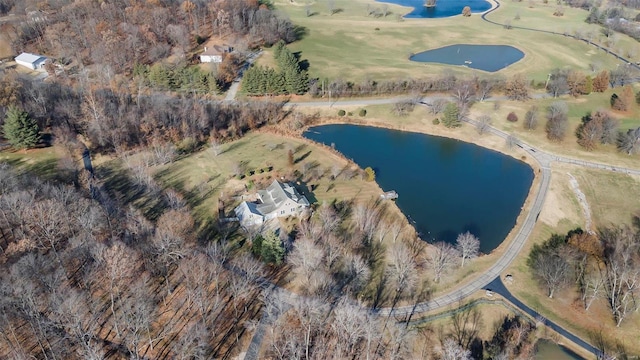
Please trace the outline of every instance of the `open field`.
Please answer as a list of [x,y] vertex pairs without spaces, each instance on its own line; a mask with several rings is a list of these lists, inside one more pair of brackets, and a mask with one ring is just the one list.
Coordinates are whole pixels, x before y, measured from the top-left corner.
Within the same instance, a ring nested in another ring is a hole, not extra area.
[[[551,98],[538,100],[530,100],[526,102],[506,101],[500,101],[499,109],[495,109],[494,102],[477,103],[472,107],[470,116],[474,118],[483,114],[489,114],[493,120],[492,125],[499,129],[513,134],[520,139],[534,146],[549,152],[569,157],[635,168],[640,168],[640,163],[637,156],[628,156],[617,151],[614,145],[602,145],[593,151],[587,151],[578,145],[575,131],[581,122],[581,118],[587,113],[600,109],[605,109],[620,121],[621,130],[640,127],[640,106],[633,104],[628,112],[615,112],[610,110],[609,99],[614,92],[620,93],[623,89],[617,88],[601,93],[595,93],[577,98],[567,96],[556,99]],[[569,107],[569,126],[564,141],[560,142],[551,142],[546,138],[545,127],[546,120],[545,116],[547,105],[557,101],[565,101]],[[523,126],[523,121],[526,113],[534,105],[539,106],[538,127],[534,130],[526,130]],[[512,123],[506,120],[507,115],[513,111],[518,117],[518,122]]]
[[[376,19],[366,15],[367,4],[377,8],[382,5],[371,0],[339,0],[334,3],[343,11],[330,16],[324,2],[315,2],[312,6],[313,16],[306,17],[303,2],[299,1],[292,3],[288,0],[277,0],[274,5],[287,13],[295,23],[307,28],[307,35],[301,40],[290,45],[291,50],[301,52],[302,59],[307,59],[310,64],[309,70],[312,77],[359,81],[367,78],[375,80],[436,75],[448,71],[461,75],[486,76],[490,73],[466,68],[432,64],[421,64],[408,61],[408,56],[413,53],[457,43],[484,44],[502,44],[516,46],[525,52],[525,58],[496,74],[502,77],[518,73],[526,73],[529,78],[543,81],[552,69],[566,66],[589,73],[593,63],[598,68],[613,68],[619,63],[612,57],[582,42],[554,35],[514,29],[510,30],[484,22],[478,14],[468,18],[458,17],[435,19],[410,19],[399,21],[395,15],[406,13],[408,9],[389,4],[393,15]],[[552,17],[553,7],[544,10],[535,8],[525,14],[527,8],[514,11],[521,11],[521,20],[539,24],[537,28],[547,28],[554,30],[577,27],[583,23],[588,12],[570,8],[563,17]],[[495,15],[510,9],[512,2],[502,4]],[[267,64],[271,62],[269,51],[258,62]],[[621,45],[627,41],[619,40]]]

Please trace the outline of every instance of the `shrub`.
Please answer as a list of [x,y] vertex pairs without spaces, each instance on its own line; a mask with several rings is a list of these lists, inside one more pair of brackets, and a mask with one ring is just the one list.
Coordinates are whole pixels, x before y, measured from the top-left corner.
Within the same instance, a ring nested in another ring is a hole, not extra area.
[[470,17],[471,15],[471,10],[469,6],[465,6],[462,11],[462,15],[465,17]]
[[516,122],[518,121],[518,117],[517,116],[514,112],[510,112],[507,117],[507,120],[510,122]]
[[375,171],[370,167],[368,167],[364,169],[366,176],[366,180],[371,182],[375,180]]
[[436,118],[432,120],[433,125],[438,125],[440,124],[440,120],[437,118]]
[[338,112],[338,116],[345,116],[346,114],[345,110],[339,110]]
[[347,116],[353,116],[353,113],[351,112],[347,112]]
[[361,117],[365,117],[367,113],[366,109],[361,109],[359,112],[359,116]]

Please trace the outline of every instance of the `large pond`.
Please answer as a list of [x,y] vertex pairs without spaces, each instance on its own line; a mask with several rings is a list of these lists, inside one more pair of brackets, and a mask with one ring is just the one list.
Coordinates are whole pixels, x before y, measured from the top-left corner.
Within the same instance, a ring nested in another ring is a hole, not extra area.
[[395,190],[400,194],[396,204],[414,224],[422,239],[428,241],[441,240],[454,243],[458,234],[469,231],[480,238],[482,253],[489,253],[501,243],[513,227],[533,180],[533,171],[528,165],[503,154],[461,141],[422,134],[372,127],[349,125],[327,125],[311,128],[303,136],[335,148],[363,168],[370,166],[375,170],[377,183],[386,191]]
[[440,18],[461,15],[464,7],[468,5],[473,13],[478,13],[486,11],[491,8],[491,4],[485,0],[437,0],[435,7],[424,7],[425,1],[423,0],[377,0],[380,2],[386,2],[414,8],[411,12],[405,15],[406,18]]
[[411,61],[430,63],[435,63],[464,66],[489,72],[494,72],[502,69],[520,60],[524,57],[524,53],[520,50],[514,47],[506,45],[482,45],[457,44],[426,51],[415,54],[410,57]]
[[540,339],[536,344],[536,349],[535,360],[545,360],[549,359],[558,360],[584,360],[581,356],[566,348],[551,341],[544,339]]

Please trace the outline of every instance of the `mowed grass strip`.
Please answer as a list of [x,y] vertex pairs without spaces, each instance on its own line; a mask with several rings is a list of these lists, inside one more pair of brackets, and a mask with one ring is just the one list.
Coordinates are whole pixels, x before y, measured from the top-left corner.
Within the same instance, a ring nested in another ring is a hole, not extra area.
[[[388,5],[393,14],[384,18],[374,18],[366,15],[367,5],[380,8],[383,4],[370,0],[336,1],[336,7],[343,10],[331,16],[324,2],[315,2],[311,9],[318,14],[307,17],[303,5],[286,0],[277,0],[274,5],[290,16],[293,22],[305,28],[307,33],[301,40],[289,45],[292,51],[301,53],[302,59],[307,59],[310,64],[309,70],[312,77],[350,80],[350,81],[394,79],[406,77],[424,77],[440,74],[444,71],[452,71],[456,74],[486,76],[491,74],[509,76],[518,73],[526,73],[528,77],[543,81],[552,69],[566,66],[585,71],[590,70],[595,63],[600,68],[613,68],[619,63],[613,57],[582,42],[561,36],[515,29],[509,30],[484,22],[478,14],[468,18],[458,17],[435,19],[410,19],[398,21],[395,15],[409,12],[407,8]],[[496,73],[489,73],[458,66],[416,63],[408,60],[410,54],[458,43],[477,44],[501,44],[514,46],[525,52],[524,59]],[[568,12],[565,16],[548,18],[546,12],[539,11],[520,16],[534,22],[555,24],[570,23],[571,27],[586,17],[586,12]],[[272,64],[268,53],[260,59],[259,63]],[[502,6],[494,14],[504,11]]]

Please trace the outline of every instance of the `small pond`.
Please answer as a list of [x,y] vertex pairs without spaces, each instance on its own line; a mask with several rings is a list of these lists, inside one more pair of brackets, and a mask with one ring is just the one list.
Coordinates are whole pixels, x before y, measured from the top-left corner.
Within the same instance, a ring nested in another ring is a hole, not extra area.
[[403,16],[406,18],[440,18],[461,15],[464,7],[468,5],[473,13],[480,13],[488,10],[491,8],[491,4],[485,0],[437,0],[435,7],[424,7],[425,1],[423,0],[377,0],[380,2],[386,2],[409,7],[413,7],[413,11]]
[[539,339],[536,344],[536,349],[535,360],[545,360],[549,359],[558,360],[583,360],[583,358],[577,354],[563,346],[555,343],[551,341],[544,339]]
[[514,47],[506,45],[480,45],[457,44],[422,52],[412,55],[409,59],[412,61],[430,63],[435,63],[464,66],[489,72],[494,72],[502,69],[518,61],[524,57],[524,53],[520,50]]
[[376,180],[384,191],[396,190],[398,194],[397,205],[414,224],[422,239],[428,241],[441,240],[454,243],[458,234],[469,231],[481,239],[480,251],[488,254],[503,241],[515,223],[533,180],[533,171],[527,164],[500,153],[471,144],[451,139],[415,133],[373,127],[344,125],[328,125],[310,128],[303,136],[318,142],[332,145],[345,156],[352,159],[362,168],[370,166],[375,170]]

